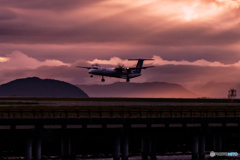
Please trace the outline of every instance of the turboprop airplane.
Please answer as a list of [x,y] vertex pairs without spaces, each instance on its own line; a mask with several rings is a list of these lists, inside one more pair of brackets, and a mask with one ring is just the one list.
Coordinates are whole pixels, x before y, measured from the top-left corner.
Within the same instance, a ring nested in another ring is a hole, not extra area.
[[126,68],[122,66],[120,66],[116,68],[110,68],[100,67],[96,65],[92,66],[93,67],[89,67],[75,66],[81,68],[89,69],[88,73],[90,74],[90,77],[93,77],[93,75],[97,75],[102,76],[101,82],[105,82],[104,76],[119,78],[127,79],[126,80],[126,82],[129,82],[131,78],[133,78],[141,76],[141,70],[144,69],[154,67],[152,66],[142,67],[144,60],[154,60],[152,59],[127,59],[130,60],[137,60],[138,62],[136,66],[137,67],[130,68]]

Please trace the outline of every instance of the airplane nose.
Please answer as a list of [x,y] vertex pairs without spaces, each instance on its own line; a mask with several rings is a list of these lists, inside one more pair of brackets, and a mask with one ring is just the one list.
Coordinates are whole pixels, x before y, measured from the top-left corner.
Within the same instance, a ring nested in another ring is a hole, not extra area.
[[90,74],[94,73],[93,72],[93,70],[91,69],[87,72]]

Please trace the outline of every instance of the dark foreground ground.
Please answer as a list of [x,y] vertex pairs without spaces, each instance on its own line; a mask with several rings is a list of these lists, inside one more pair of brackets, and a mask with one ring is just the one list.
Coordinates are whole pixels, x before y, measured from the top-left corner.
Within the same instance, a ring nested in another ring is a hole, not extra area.
[[29,159],[33,158],[38,159],[67,159],[76,159],[109,158],[123,156],[129,156],[129,160],[135,157],[148,157],[153,156],[153,159],[170,159],[175,156],[176,159],[202,159],[209,158],[210,151],[217,151],[240,152],[240,133],[238,129],[240,125],[240,100],[218,99],[175,99],[123,98],[34,98],[26,97],[22,98],[12,97],[1,97],[0,102],[0,158],[4,159],[16,157]]

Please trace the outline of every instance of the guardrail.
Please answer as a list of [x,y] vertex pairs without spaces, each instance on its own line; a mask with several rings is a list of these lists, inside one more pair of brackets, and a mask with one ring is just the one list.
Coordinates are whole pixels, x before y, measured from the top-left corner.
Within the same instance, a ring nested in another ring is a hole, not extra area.
[[17,109],[13,110],[13,109],[9,110],[3,109],[5,110],[0,110],[0,117],[1,119],[12,118],[34,118],[32,119],[39,118],[182,118],[180,117],[185,118],[190,117],[194,118],[201,117],[240,117],[240,110],[206,110],[198,109],[190,110],[186,110],[168,109],[170,110],[162,109],[150,109],[152,110],[144,109],[98,109],[69,109],[71,110],[51,109]]

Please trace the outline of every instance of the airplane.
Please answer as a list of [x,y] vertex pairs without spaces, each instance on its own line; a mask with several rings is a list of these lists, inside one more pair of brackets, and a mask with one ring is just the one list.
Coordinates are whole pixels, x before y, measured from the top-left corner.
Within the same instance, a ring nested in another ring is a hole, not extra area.
[[116,68],[108,68],[102,67],[95,65],[91,67],[87,67],[77,66],[75,67],[89,69],[88,73],[90,74],[90,77],[93,77],[93,75],[97,75],[102,76],[101,82],[105,82],[104,76],[119,78],[127,79],[126,80],[126,82],[130,82],[130,79],[133,78],[141,76],[141,70],[153,67],[155,66],[150,66],[144,67],[142,66],[144,61],[145,60],[152,60],[154,59],[127,59],[130,60],[137,60],[138,62],[136,66],[136,67],[131,68],[127,68],[122,66],[120,66]]

